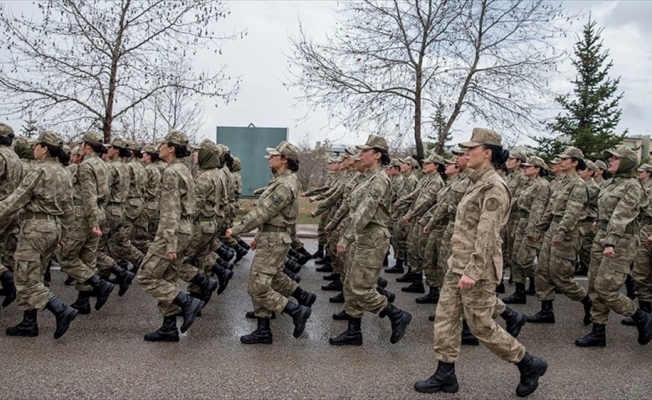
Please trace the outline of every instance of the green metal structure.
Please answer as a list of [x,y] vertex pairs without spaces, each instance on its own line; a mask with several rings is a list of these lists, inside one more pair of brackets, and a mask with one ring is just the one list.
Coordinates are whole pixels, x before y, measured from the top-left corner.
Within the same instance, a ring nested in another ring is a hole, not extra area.
[[266,147],[275,147],[282,141],[288,139],[288,128],[255,127],[252,123],[247,127],[216,127],[216,143],[220,143],[225,145],[230,148],[232,155],[240,158],[242,167],[241,175],[243,183],[242,194],[242,198],[255,198],[253,191],[258,188],[266,186],[271,178],[271,172],[268,166],[266,156]]

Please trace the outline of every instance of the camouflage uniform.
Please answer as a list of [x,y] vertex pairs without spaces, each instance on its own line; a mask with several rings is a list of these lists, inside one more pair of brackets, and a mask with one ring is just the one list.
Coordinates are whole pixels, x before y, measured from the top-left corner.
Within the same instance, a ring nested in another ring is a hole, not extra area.
[[[147,178],[146,179],[142,217],[146,219],[148,227],[145,238],[137,236],[144,233],[141,231],[134,232],[134,244],[138,247],[141,252],[145,252],[153,240],[156,232],[156,228],[158,224],[161,174],[155,163],[146,163],[145,169]],[[157,150],[151,145],[145,147],[145,151],[152,154],[156,154]]]
[[[507,185],[490,165],[470,174],[469,179],[473,184],[459,203],[452,240],[453,251],[448,261],[449,268],[445,278],[441,296],[437,307],[434,326],[435,336],[434,347],[436,360],[447,363],[454,363],[457,359],[461,345],[460,336],[462,315],[465,315],[472,333],[490,350],[502,359],[512,363],[519,363],[526,355],[525,347],[492,320],[492,315],[496,304],[495,289],[501,278],[503,264],[501,247],[500,230],[508,220],[511,198]],[[500,136],[492,131],[475,128],[471,142],[460,144],[469,147],[486,143],[500,145]],[[475,284],[470,290],[460,290],[457,285],[464,274],[474,280]]]
[[[412,224],[405,224],[401,223],[400,218],[408,211],[410,204],[400,200],[413,192],[416,187],[419,180],[413,171],[403,175],[403,184],[396,194],[397,199],[393,206],[392,213],[393,226],[392,246],[395,250],[394,257],[398,260],[408,261],[407,248],[407,241],[410,230]],[[405,159],[398,160],[403,164],[408,164],[415,168],[418,163],[410,156]]]
[[[439,268],[447,265],[443,262],[439,262],[439,258],[442,250],[442,239],[446,231],[448,224],[448,218],[438,221],[433,218],[435,212],[440,203],[447,197],[452,185],[453,179],[450,179],[437,195],[438,201],[423,217],[419,223],[421,225],[430,232],[426,247],[425,256],[428,260],[424,268],[426,276],[426,284],[431,287],[436,287],[441,289],[447,268]],[[447,163],[455,163],[455,160],[446,160]]]
[[[8,146],[0,145],[0,202],[9,197],[16,189],[19,185],[23,176],[27,171],[23,172],[23,168],[20,159],[12,149]],[[0,220],[0,276],[6,273],[9,269],[13,269],[15,262],[13,254],[16,247],[18,230],[18,211],[15,214],[6,216]],[[12,128],[5,124],[0,124],[0,136],[4,138],[14,138],[14,133]]]
[[[140,218],[143,211],[145,187],[147,179],[147,172],[136,156],[136,152],[140,152],[140,145],[132,140],[128,142],[129,149],[133,154],[129,160],[125,164],[129,173],[129,188],[126,200],[124,204],[124,211],[125,217],[124,222],[119,229],[119,233],[113,238],[121,243],[119,247],[120,251],[115,254],[116,258],[127,261],[134,265],[138,265],[140,260],[143,256],[143,252],[138,249],[133,241],[135,231],[136,237],[143,237],[143,232],[147,231],[149,227],[146,218]],[[147,242],[138,242],[138,247],[146,250]]]
[[[580,265],[589,268],[591,257],[591,250],[596,232],[593,226],[596,220],[598,211],[597,201],[600,191],[600,187],[591,176],[586,181],[588,193],[588,199],[586,217],[578,223],[579,234],[579,249],[578,253]],[[590,170],[595,171],[596,167],[594,163],[590,161],[587,161],[587,166]]]
[[[21,227],[15,257],[16,261],[15,282],[17,293],[17,304],[20,311],[35,310],[43,310],[55,296],[43,283],[43,276],[46,266],[61,241],[66,242],[73,216],[72,203],[72,186],[67,171],[53,158],[48,158],[34,164],[13,194],[0,202],[0,221],[15,214],[24,207],[25,211],[22,215]],[[63,143],[58,135],[51,132],[44,132],[39,137],[39,143],[44,143],[59,148]]]
[[[520,217],[517,212],[517,203],[522,191],[526,190],[527,186],[531,183],[529,179],[524,176],[522,169],[519,168],[510,173],[507,181],[508,187],[512,196],[512,204],[510,210],[510,216],[504,230],[504,255],[506,267],[510,269],[513,282],[524,282],[526,277],[523,270],[516,264],[512,258],[515,246],[514,246],[517,227]],[[509,157],[517,159],[524,163],[527,161],[526,156],[523,152],[517,150],[511,153]]]
[[[149,248],[140,265],[137,276],[138,282],[145,292],[157,300],[159,313],[164,317],[176,315],[177,305],[173,303],[181,293],[177,285],[180,266],[192,236],[193,230],[191,218],[195,211],[195,202],[193,197],[194,185],[191,172],[177,157],[164,171],[161,180],[160,221],[155,239]],[[181,146],[187,146],[188,141],[186,135],[179,131],[171,130],[166,137],[166,142]],[[175,253],[177,258],[171,259],[167,257],[166,253]]]
[[[652,236],[652,179],[643,183],[644,196],[644,200],[640,210],[640,227],[639,242],[632,272],[632,276],[636,284],[639,301],[648,303],[652,302],[652,247],[646,240]],[[652,172],[652,165],[645,164],[640,168],[645,171]]]
[[[318,228],[318,245],[324,247],[327,243],[327,236],[324,230],[327,223],[328,214],[324,213],[320,215],[320,218]],[[333,182],[333,172],[329,171],[326,182],[324,186],[310,190],[304,193],[304,197],[309,197],[323,193],[328,191]],[[331,164],[335,161],[335,157],[331,157],[328,163]]]

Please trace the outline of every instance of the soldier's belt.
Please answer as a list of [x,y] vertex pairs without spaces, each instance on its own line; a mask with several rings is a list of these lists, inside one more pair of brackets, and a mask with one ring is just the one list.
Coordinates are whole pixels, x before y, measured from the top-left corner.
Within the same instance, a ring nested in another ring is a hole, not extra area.
[[52,215],[46,213],[38,212],[25,211],[22,215],[22,219],[25,220],[56,220],[57,218],[56,216]]
[[552,220],[553,222],[557,222],[558,223],[562,221],[563,217],[564,216],[552,216]]
[[200,217],[197,217],[196,221],[201,222],[215,222],[215,218],[214,216],[210,217],[202,216],[198,216]]
[[281,227],[268,224],[264,224],[260,229],[261,232],[287,232],[287,227]]
[[652,217],[644,217],[642,220],[642,224],[648,225],[652,225]]
[[523,210],[519,211],[519,214],[521,218],[529,218],[530,214],[528,211],[524,211]]
[[[625,227],[624,234],[627,234],[634,235],[638,234],[639,230],[638,226],[630,224]],[[608,223],[608,221],[599,221],[597,224],[598,229],[603,231],[607,229]]]

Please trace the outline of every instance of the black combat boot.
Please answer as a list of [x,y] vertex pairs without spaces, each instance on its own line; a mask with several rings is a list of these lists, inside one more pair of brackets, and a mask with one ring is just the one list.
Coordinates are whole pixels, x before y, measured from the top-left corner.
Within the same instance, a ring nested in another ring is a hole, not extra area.
[[329,298],[329,302],[334,303],[344,303],[345,301],[344,296],[342,291],[335,296]]
[[238,245],[235,246],[236,257],[234,261],[234,264],[236,264],[244,258],[248,253],[248,251],[242,247]]
[[218,287],[218,282],[205,276],[204,274],[198,273],[191,281],[200,288],[202,298],[200,299],[204,302],[204,306],[209,302],[211,298],[213,293]]
[[605,325],[593,323],[593,327],[591,332],[582,338],[576,340],[575,342],[576,346],[581,347],[606,347],[606,338]]
[[159,342],[157,341],[172,342],[179,342],[179,332],[177,326],[176,320],[176,316],[174,315],[172,316],[165,316],[163,319],[163,323],[161,327],[157,330],[153,332],[147,333],[144,337],[145,341]]
[[228,262],[236,256],[236,254],[234,250],[223,244],[221,244],[217,251],[216,251],[219,257]]
[[15,289],[13,273],[7,269],[0,277],[0,281],[2,284],[5,294],[5,298],[2,303],[2,308],[6,307],[13,302],[16,298],[16,289]]
[[[255,311],[248,311],[245,316],[249,319],[256,319]],[[273,311],[272,310],[270,319],[272,320],[276,319],[276,313]]]
[[116,264],[111,268],[111,272],[116,276],[119,287],[118,297],[122,297],[127,291],[134,278],[134,273],[131,272]]
[[337,278],[338,280],[340,275],[335,273],[330,273],[332,274],[325,275],[324,274],[323,279],[327,281],[332,281],[336,279]]
[[297,252],[304,257],[305,261],[306,262],[313,258],[311,254],[304,248],[306,247],[302,247],[298,249]]
[[522,328],[527,321],[527,317],[520,313],[515,311],[508,307],[499,315],[504,319],[506,325],[505,329],[512,337],[517,338]]
[[78,297],[74,303],[69,306],[79,311],[77,313],[86,315],[91,313],[90,297],[92,293],[89,291],[78,291]]
[[318,250],[314,253],[313,253],[311,257],[314,259],[319,259],[324,258],[324,245],[319,244],[318,246]]
[[401,291],[411,293],[425,293],[425,287],[423,283],[422,273],[417,273],[419,274],[413,274],[413,278],[412,282],[409,286],[401,288]]
[[545,360],[532,356],[526,351],[524,358],[516,364],[520,373],[520,381],[516,389],[517,396],[524,397],[534,392],[538,387],[539,382],[538,381],[540,377],[544,375],[547,370],[548,365]]
[[588,266],[582,262],[580,261],[577,262],[574,274],[576,276],[587,276],[588,274]]
[[[639,300],[639,308],[644,311],[648,313],[652,313],[652,303],[647,301]],[[626,326],[636,326],[636,325],[634,321],[631,317],[629,317],[622,320],[621,323]]]
[[226,261],[219,257],[216,259],[216,263],[217,263],[223,268],[227,270],[231,270],[231,272],[234,268],[234,264],[231,262]]
[[232,270],[224,269],[217,261],[211,268],[211,272],[217,277],[218,281],[217,294],[219,295],[224,292],[229,282],[232,278],[234,274]]
[[385,279],[381,277],[379,277],[377,281],[377,285],[383,288],[386,288],[388,284],[388,281]]
[[322,267],[317,267],[315,270],[318,272],[333,272],[332,264],[330,263],[328,263],[321,266]]
[[310,308],[316,300],[316,295],[312,293],[305,291],[301,287],[297,287],[297,289],[293,292],[291,296],[295,298],[300,305]]
[[591,314],[592,302],[587,294],[581,301],[582,305],[583,305],[584,313],[583,322],[585,326],[587,326],[591,324]]
[[642,345],[649,343],[652,338],[652,315],[644,311],[639,308],[636,312],[632,317],[635,323],[638,330],[638,343]]
[[461,343],[462,345],[475,346],[479,346],[479,341],[472,333],[470,329],[466,320],[463,320],[462,322]]
[[114,285],[101,279],[98,275],[94,275],[85,282],[93,288],[93,293],[97,298],[95,306],[95,310],[100,310],[106,302],[114,288]]
[[393,273],[402,274],[404,273],[404,269],[403,264],[404,266],[404,260],[400,259],[396,259],[395,265],[389,268],[385,269],[386,274],[387,273]]
[[503,299],[504,304],[526,304],[525,283],[515,283],[515,292],[511,295]]
[[64,285],[68,286],[72,285],[75,281],[76,280],[69,275],[68,275],[65,281],[64,280]]
[[283,311],[283,312],[287,314],[292,318],[294,325],[293,338],[299,338],[303,332],[305,328],[306,323],[310,316],[312,311],[311,308],[296,304],[288,301],[286,306]]
[[283,273],[285,274],[291,279],[297,283],[298,283],[301,281],[301,277],[295,274],[291,271],[286,268],[283,268]]
[[459,390],[459,386],[457,380],[455,372],[455,363],[446,363],[439,360],[437,370],[431,377],[424,381],[415,382],[414,386],[415,390],[422,393],[435,393],[439,392],[450,393],[455,393]]
[[376,289],[378,293],[386,297],[389,303],[393,303],[396,297],[396,295],[392,292],[379,286],[377,286]]
[[326,285],[321,286],[321,290],[326,291],[342,291],[343,289],[343,283],[341,282],[339,274],[338,274],[336,279],[330,282]]
[[391,303],[387,304],[389,305],[378,315],[382,318],[387,315],[391,322],[392,333],[390,339],[390,343],[394,344],[401,340],[404,335],[409,324],[411,322],[412,316],[411,314],[396,307]]
[[9,336],[17,336],[34,337],[39,335],[37,320],[37,309],[32,309],[30,310],[24,311],[22,321],[18,325],[6,328],[6,334]]
[[527,318],[527,322],[532,323],[555,323],[555,318],[553,310],[553,301],[541,301],[541,310],[531,317],[529,315]]
[[309,258],[307,259],[301,254],[291,248],[288,251],[288,258],[292,258],[295,262],[301,266],[305,265]]
[[197,315],[200,312],[204,305],[203,301],[195,298],[181,291],[174,300],[173,304],[181,308],[183,315],[183,323],[180,329],[181,333],[185,333],[190,327],[194,322]]
[[351,316],[344,310],[343,310],[338,313],[333,314],[332,318],[334,319],[332,320],[350,320],[351,318]]
[[413,282],[415,279],[415,275],[410,267],[409,266],[407,272],[403,275],[397,278],[396,277],[396,282],[403,283]]
[[387,252],[383,261],[383,267],[387,267],[389,264],[389,252]]
[[329,339],[329,344],[337,346],[346,345],[350,345],[361,346],[363,342],[361,330],[361,318],[356,318],[348,317],[348,326],[347,330],[340,334],[336,336]]
[[625,281],[626,292],[626,296],[631,299],[633,300],[637,297],[636,288],[635,282],[630,274],[628,274]]
[[531,296],[536,295],[536,292],[535,281],[534,277],[529,277],[529,284],[528,288],[525,292],[526,295]]
[[44,274],[44,285],[47,287],[49,287],[51,282],[51,265],[53,264],[53,260],[49,260],[46,270]]
[[46,308],[56,317],[56,328],[54,334],[54,339],[58,339],[65,334],[69,327],[71,322],[74,320],[78,313],[77,310],[62,303],[56,298],[53,298],[47,303]]
[[327,251],[324,257],[317,260],[315,262],[316,265],[324,265],[332,263],[331,262],[331,258]]
[[500,294],[504,294],[505,292],[505,286],[503,281],[501,279],[501,281],[497,287],[496,288],[496,293]]
[[429,292],[425,295],[420,297],[415,298],[416,303],[421,304],[437,304],[439,300],[440,295],[439,291],[439,287],[433,286],[429,288]]
[[241,239],[237,241],[237,242],[241,247],[248,251],[251,249],[249,244],[247,243],[242,239]]
[[257,329],[250,334],[241,336],[241,343],[246,344],[273,344],[273,339],[270,327],[270,320],[265,318],[257,318]]

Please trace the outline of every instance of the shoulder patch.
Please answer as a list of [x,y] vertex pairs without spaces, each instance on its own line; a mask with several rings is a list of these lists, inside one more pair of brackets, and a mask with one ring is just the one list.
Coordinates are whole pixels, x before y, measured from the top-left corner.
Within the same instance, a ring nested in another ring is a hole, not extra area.
[[486,207],[487,211],[493,212],[499,209],[499,203],[497,199],[495,198],[490,198],[486,200]]

